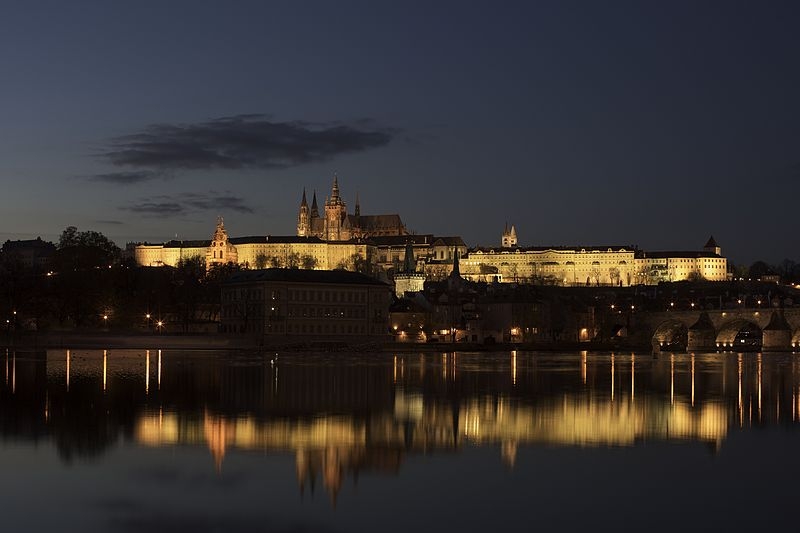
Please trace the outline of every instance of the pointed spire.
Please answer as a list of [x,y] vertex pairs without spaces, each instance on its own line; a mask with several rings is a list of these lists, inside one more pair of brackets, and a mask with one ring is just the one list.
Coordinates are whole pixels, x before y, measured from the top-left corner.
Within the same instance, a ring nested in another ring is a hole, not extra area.
[[404,273],[414,273],[416,270],[416,263],[414,259],[413,245],[411,239],[408,239],[406,245],[404,260]]
[[360,205],[358,193],[357,191],[356,193],[355,209],[354,213],[356,217],[360,216]]
[[453,277],[460,277],[459,256],[457,247],[454,247],[453,254],[453,269],[451,275]]
[[301,203],[301,207],[307,207],[306,190],[304,186],[303,191]]
[[332,201],[339,198],[338,176],[335,172],[334,177],[331,198]]
[[319,217],[318,205],[317,204],[316,192],[314,189],[312,198],[311,215],[313,217]]

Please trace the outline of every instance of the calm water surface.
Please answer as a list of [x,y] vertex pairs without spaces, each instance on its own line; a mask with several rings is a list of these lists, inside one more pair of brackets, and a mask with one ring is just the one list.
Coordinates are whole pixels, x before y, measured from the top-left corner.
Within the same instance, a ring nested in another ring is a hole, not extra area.
[[800,354],[684,354],[534,353],[530,352],[342,355],[114,350],[26,352],[0,352],[0,506],[4,528],[15,531],[325,531],[476,531],[541,530],[743,531],[796,526],[796,490],[800,476]]

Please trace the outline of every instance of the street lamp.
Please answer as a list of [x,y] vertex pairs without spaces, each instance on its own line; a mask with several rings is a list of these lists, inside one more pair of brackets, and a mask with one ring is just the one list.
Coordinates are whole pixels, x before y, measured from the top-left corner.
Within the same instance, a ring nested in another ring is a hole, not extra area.
[[156,324],[158,332],[160,333],[162,329],[163,325],[163,321],[159,320]]

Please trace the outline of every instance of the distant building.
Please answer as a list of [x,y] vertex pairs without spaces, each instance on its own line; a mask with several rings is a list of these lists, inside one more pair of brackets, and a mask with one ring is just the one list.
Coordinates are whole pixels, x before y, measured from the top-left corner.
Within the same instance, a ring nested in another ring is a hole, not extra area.
[[230,238],[225,228],[223,219],[219,216],[212,240],[179,241],[173,240],[159,245],[146,243],[132,244],[134,258],[137,264],[143,266],[176,266],[180,261],[192,258],[202,258],[210,269],[214,264],[235,263],[247,268],[284,267],[327,270],[337,268],[354,269],[356,260],[368,262],[373,261],[374,247],[367,242],[350,241],[344,242],[326,242],[316,237],[278,236],[257,236]]
[[420,292],[424,289],[425,273],[417,271],[417,263],[414,254],[412,241],[411,243],[410,239],[406,246],[403,269],[394,275],[395,291],[398,298],[402,298],[406,292]]
[[338,270],[324,271],[273,268],[271,269],[243,271],[233,274],[224,284],[222,290],[221,329],[223,333],[256,335],[267,338],[281,336],[299,340],[356,337],[385,338],[389,330],[389,308],[391,296],[391,286],[361,273]]
[[54,244],[37,237],[37,239],[12,241],[8,240],[4,243],[0,252],[6,258],[18,261],[23,265],[29,268],[45,269],[56,250],[56,248]]
[[653,252],[639,251],[636,259],[638,282],[648,284],[656,284],[662,281],[701,280],[714,281],[727,281],[727,259],[721,255],[721,249],[711,235],[702,251],[661,251]]
[[661,281],[677,281],[693,279],[703,279],[711,281],[723,281],[727,279],[727,261],[712,236],[701,251],[682,251],[646,252],[630,246],[522,247],[517,246],[515,228],[506,226],[502,238],[502,247],[498,249],[478,247],[470,250],[461,261],[461,275],[471,281],[533,283],[550,285],[593,286],[602,285],[625,286],[640,284],[656,284]]
[[512,248],[517,246],[517,237],[515,228],[513,224],[511,226],[509,230],[507,222],[502,236],[501,241],[501,248]]
[[333,185],[330,197],[325,200],[324,209],[324,215],[320,215],[317,204],[316,192],[313,193],[312,206],[308,206],[304,189],[298,216],[297,235],[303,237],[317,237],[325,241],[345,241],[379,236],[406,235],[407,231],[398,214],[367,215],[361,215],[358,197],[356,200],[354,213],[348,215],[345,203],[340,194],[338,183],[338,177],[334,176]]
[[461,259],[462,275],[471,281],[534,283],[557,285],[621,285],[626,286],[635,283],[635,248],[617,245],[613,246],[568,247],[524,247],[493,249],[489,248],[477,248],[470,250],[467,257]]

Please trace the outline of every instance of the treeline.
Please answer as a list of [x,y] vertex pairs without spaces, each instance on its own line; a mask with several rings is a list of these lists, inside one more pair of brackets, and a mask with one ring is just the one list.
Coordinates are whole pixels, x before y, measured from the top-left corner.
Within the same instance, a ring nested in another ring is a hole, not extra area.
[[732,265],[731,268],[735,279],[774,281],[787,284],[796,284],[800,283],[800,264],[790,259],[785,259],[778,264],[771,265],[763,261],[756,261],[751,266],[741,265]]
[[204,259],[199,257],[184,260],[175,267],[148,268],[136,266],[132,259],[122,260],[121,250],[103,235],[93,231],[81,232],[70,226],[61,235],[54,254],[42,265],[25,264],[18,255],[5,253],[0,256],[0,328],[6,331],[27,330],[110,328],[115,329],[157,329],[159,321],[169,331],[190,331],[197,323],[217,321],[222,281],[240,267],[232,264],[219,266],[207,272]]

